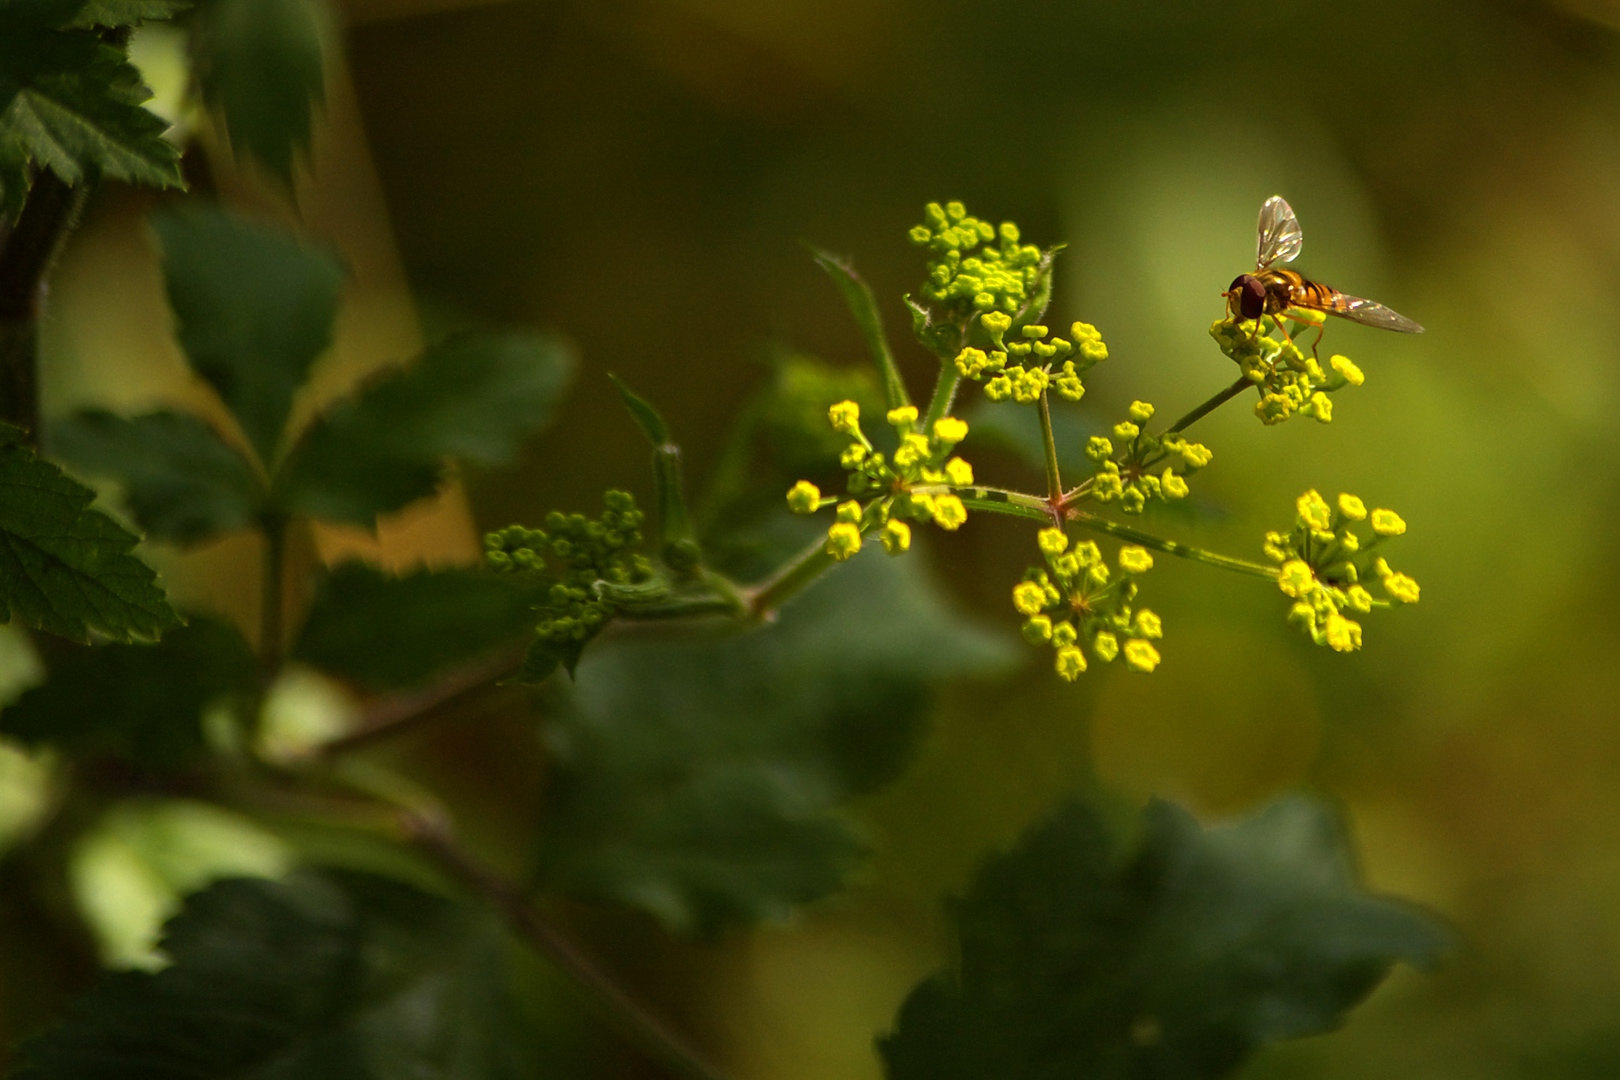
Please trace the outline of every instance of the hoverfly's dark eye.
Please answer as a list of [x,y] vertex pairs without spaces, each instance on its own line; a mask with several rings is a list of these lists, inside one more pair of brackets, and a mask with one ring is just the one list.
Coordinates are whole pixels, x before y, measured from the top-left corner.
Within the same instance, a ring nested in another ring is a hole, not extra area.
[[1260,318],[1263,312],[1266,292],[1263,284],[1254,275],[1244,274],[1233,280],[1228,292],[1235,295],[1238,302],[1238,313],[1241,320],[1246,321]]

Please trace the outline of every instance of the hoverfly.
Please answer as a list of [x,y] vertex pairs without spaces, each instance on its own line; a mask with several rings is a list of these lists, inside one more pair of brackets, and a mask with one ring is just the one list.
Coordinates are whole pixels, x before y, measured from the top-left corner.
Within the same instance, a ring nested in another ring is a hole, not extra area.
[[1255,273],[1239,275],[1225,293],[1229,315],[1242,321],[1257,320],[1266,315],[1272,316],[1281,330],[1283,317],[1317,326],[1318,334],[1312,350],[1320,342],[1324,315],[1335,315],[1370,326],[1406,333],[1422,333],[1424,327],[1379,303],[1343,293],[1332,287],[1309,280],[1295,271],[1277,268],[1282,264],[1292,262],[1302,250],[1302,232],[1293,210],[1283,197],[1275,195],[1264,201],[1259,214]]

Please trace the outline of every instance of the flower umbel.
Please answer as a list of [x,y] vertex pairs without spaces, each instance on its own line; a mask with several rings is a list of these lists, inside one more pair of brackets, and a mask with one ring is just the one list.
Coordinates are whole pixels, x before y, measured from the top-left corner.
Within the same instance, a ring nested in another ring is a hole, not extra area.
[[1033,645],[1051,644],[1055,651],[1054,667],[1060,677],[1071,682],[1087,669],[1086,647],[1095,658],[1107,663],[1122,655],[1128,669],[1150,673],[1161,660],[1150,640],[1162,637],[1162,621],[1151,611],[1130,606],[1139,589],[1134,578],[1152,568],[1152,554],[1136,544],[1121,547],[1117,560],[1118,571],[1109,570],[1096,543],[1087,540],[1071,547],[1064,531],[1054,527],[1041,530],[1037,539],[1048,569],[1030,568],[1013,591],[1013,605],[1026,619],[1022,635]]
[[1365,377],[1356,365],[1343,355],[1333,355],[1329,362],[1330,372],[1325,372],[1315,357],[1307,357],[1292,341],[1275,339],[1264,333],[1265,319],[1244,323],[1225,318],[1212,324],[1209,331],[1224,354],[1237,363],[1246,377],[1260,389],[1260,399],[1254,408],[1256,416],[1269,427],[1297,415],[1312,417],[1322,423],[1331,422],[1332,404],[1329,395],[1347,386],[1360,386]]

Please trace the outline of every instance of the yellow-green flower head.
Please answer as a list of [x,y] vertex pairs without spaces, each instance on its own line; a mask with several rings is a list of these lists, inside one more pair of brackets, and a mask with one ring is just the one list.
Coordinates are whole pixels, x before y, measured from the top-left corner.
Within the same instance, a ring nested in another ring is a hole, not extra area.
[[908,405],[888,410],[886,414],[886,421],[891,427],[908,430],[918,417],[917,407]]
[[1096,634],[1092,641],[1093,649],[1099,658],[1107,662],[1114,660],[1119,655],[1119,645],[1116,637],[1108,631],[1103,631]]
[[1025,338],[1033,341],[1045,338],[1048,332],[1048,328],[1040,325],[1030,324],[1021,328],[1021,335]]
[[1016,369],[1012,375],[1012,393],[1015,401],[1024,404],[1032,404],[1038,401],[1051,381],[1047,371],[1037,368]]
[[1012,319],[1010,315],[997,311],[984,312],[980,317],[981,326],[991,335],[994,340],[998,340],[1012,326]]
[[913,226],[908,235],[913,243],[920,246],[927,245],[933,238],[933,233],[927,226],[923,225]]
[[1134,574],[1144,573],[1153,567],[1153,559],[1151,554],[1146,548],[1135,545],[1128,545],[1121,548],[1119,555],[1119,564],[1122,570]]
[[1330,423],[1332,418],[1332,403],[1326,394],[1320,391],[1315,391],[1311,396],[1308,404],[1301,409],[1302,414],[1313,417],[1321,423]]
[[1414,579],[1402,573],[1389,572],[1382,576],[1382,582],[1385,590],[1391,598],[1400,602],[1409,604],[1418,602],[1420,594],[1420,588]]
[[1332,511],[1326,502],[1318,492],[1313,489],[1303,494],[1296,502],[1299,523],[1313,530],[1326,531],[1332,527]]
[[860,412],[858,404],[851,400],[846,400],[829,407],[829,419],[834,430],[844,434],[857,435],[859,431],[859,418]]
[[1364,383],[1365,377],[1361,369],[1348,358],[1342,355],[1333,355],[1330,359],[1330,366],[1351,385],[1359,386]]
[[994,403],[1002,403],[1012,398],[1014,391],[1011,379],[1007,374],[1003,373],[987,381],[984,385],[984,392],[988,400]]
[[974,483],[974,475],[971,465],[960,457],[953,457],[946,463],[945,474],[951,484],[958,486],[968,486]]
[[934,437],[943,444],[953,445],[965,439],[968,433],[968,426],[964,420],[949,416],[938,419],[934,424],[933,429]]
[[933,517],[936,524],[948,531],[953,531],[960,527],[967,519],[966,509],[960,498],[952,493],[933,496]]
[[1076,647],[1072,645],[1057,650],[1055,657],[1054,667],[1057,674],[1066,681],[1073,682],[1086,670],[1087,664],[1082,651]]
[[882,542],[887,553],[892,556],[901,554],[908,550],[911,542],[911,529],[905,522],[895,519],[890,519],[885,525],[881,535]]
[[1152,672],[1158,665],[1161,659],[1160,654],[1150,642],[1140,639],[1130,639],[1124,646],[1123,653],[1127,665],[1131,670],[1144,673]]
[[1086,456],[1094,461],[1100,462],[1109,458],[1114,454],[1112,442],[1105,436],[1092,436],[1088,440],[1085,452]]
[[1046,590],[1036,581],[1023,581],[1015,586],[1012,593],[1014,608],[1024,615],[1034,616],[1043,611],[1047,604]]
[[1078,632],[1073,623],[1065,620],[1054,624],[1052,640],[1055,646],[1061,649],[1075,644],[1078,639]]
[[1048,527],[1040,530],[1037,535],[1038,544],[1041,550],[1048,558],[1053,558],[1062,553],[1068,548],[1069,538],[1062,529],[1055,527]]
[[1028,619],[1024,624],[1021,632],[1026,642],[1032,645],[1040,645],[1051,641],[1053,634],[1053,625],[1050,617],[1044,614],[1036,614]]
[[792,487],[787,494],[787,500],[791,512],[802,515],[814,513],[820,504],[821,492],[817,486],[807,481],[801,480]]
[[1128,442],[1138,437],[1140,430],[1138,425],[1129,421],[1122,421],[1114,426],[1112,430],[1114,437],[1123,442]]
[[1345,551],[1351,553],[1357,552],[1360,548],[1361,544],[1360,538],[1347,527],[1338,534],[1338,542]]
[[1353,494],[1341,493],[1338,497],[1338,506],[1340,511],[1346,518],[1356,521],[1364,520],[1367,515],[1367,511],[1362,500]]
[[1294,559],[1284,564],[1279,573],[1278,586],[1286,594],[1292,597],[1305,598],[1317,589],[1316,579],[1309,565],[1302,560]]
[[1147,608],[1136,612],[1134,628],[1136,635],[1142,638],[1153,639],[1162,638],[1162,622],[1159,616]]
[[1279,393],[1267,393],[1254,408],[1254,413],[1262,422],[1269,426],[1280,423],[1288,418],[1294,410],[1294,403],[1288,395]]
[[858,525],[862,519],[863,509],[860,503],[854,500],[849,500],[838,505],[836,512],[836,520],[840,523]]
[[1351,609],[1363,613],[1372,611],[1372,596],[1363,586],[1356,584],[1349,587],[1346,591],[1346,603]]
[[829,528],[825,549],[833,558],[842,561],[847,560],[861,549],[862,541],[859,527],[854,524],[840,521]]
[[1212,451],[1204,445],[1195,443],[1188,443],[1179,450],[1185,465],[1190,469],[1197,469],[1208,465],[1212,459],[1213,455]]
[[1371,514],[1371,524],[1374,532],[1382,536],[1402,535],[1406,530],[1406,524],[1402,518],[1392,510],[1384,509],[1374,509]]
[[1124,512],[1134,514],[1143,512],[1148,497],[1139,485],[1132,484],[1123,491],[1120,497],[1121,508]]
[[1334,651],[1347,652],[1359,649],[1362,643],[1362,629],[1360,624],[1335,612],[1328,615],[1322,627],[1324,640]]
[[1100,502],[1108,502],[1122,497],[1124,489],[1122,479],[1117,471],[1100,471],[1093,479],[1093,494]]
[[840,465],[846,469],[854,469],[860,466],[866,459],[869,451],[863,444],[856,442],[848,444],[840,455]]
[[1138,400],[1133,402],[1128,411],[1129,417],[1138,424],[1145,423],[1153,416],[1155,411],[1154,406],[1149,403]]
[[1185,497],[1189,492],[1189,487],[1184,478],[1175,474],[1171,467],[1167,466],[1162,474],[1161,489],[1165,498],[1172,500],[1178,500]]
[[1087,540],[1076,544],[1073,553],[1081,566],[1091,566],[1100,564],[1102,560],[1100,548],[1095,541]]
[[917,467],[927,461],[930,456],[930,448],[927,438],[917,433],[911,433],[903,436],[901,444],[894,453],[894,463],[898,469],[907,470]]

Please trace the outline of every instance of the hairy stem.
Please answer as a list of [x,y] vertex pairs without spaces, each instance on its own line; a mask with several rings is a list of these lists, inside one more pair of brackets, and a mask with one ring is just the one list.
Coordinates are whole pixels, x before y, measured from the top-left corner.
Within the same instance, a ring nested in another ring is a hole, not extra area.
[[1278,578],[1278,570],[1274,567],[1228,556],[1157,537],[1107,519],[1081,511],[1071,509],[1067,513],[1068,518],[1083,527],[1127,540],[1145,547],[1228,570],[1273,581]]
[[1235,382],[1192,410],[1174,423],[1165,433],[1167,435],[1181,432],[1244,390],[1255,385],[1244,375],[1240,375]]
[[443,822],[417,814],[401,813],[401,819],[407,838],[436,864],[499,911],[512,931],[546,958],[586,992],[620,1028],[676,1070],[694,1080],[723,1080],[724,1074],[708,1062],[675,1031],[632,997],[614,978],[551,923],[518,888],[474,861],[460,846]]
[[37,444],[39,423],[38,320],[44,296],[44,282],[65,240],[76,224],[88,194],[88,187],[68,185],[47,169],[38,172],[22,210],[0,246],[0,419],[27,429]]
[[954,361],[942,361],[939,374],[921,429],[922,434],[931,435],[934,423],[948,414],[953,404],[961,376],[955,366]]

